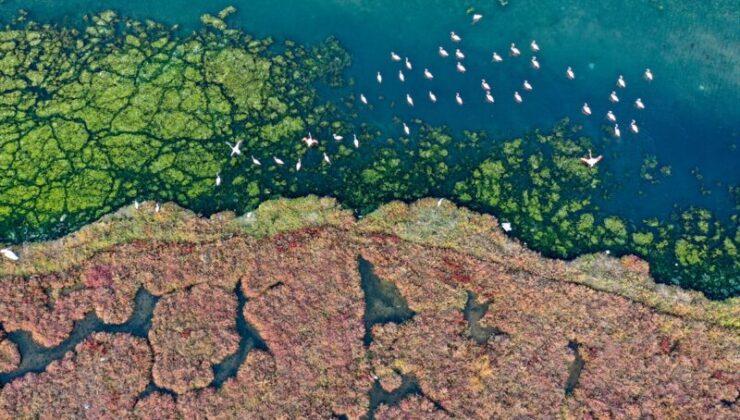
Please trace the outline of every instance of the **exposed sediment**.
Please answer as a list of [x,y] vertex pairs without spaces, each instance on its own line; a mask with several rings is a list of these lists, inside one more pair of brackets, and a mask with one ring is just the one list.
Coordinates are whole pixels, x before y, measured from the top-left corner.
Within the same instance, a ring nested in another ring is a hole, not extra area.
[[[271,416],[404,418],[421,416],[477,418],[529,416],[666,417],[736,418],[740,364],[739,300],[710,301],[699,294],[652,283],[647,265],[632,257],[584,256],[572,262],[545,259],[504,236],[493,219],[427,199],[411,205],[392,202],[359,222],[329,199],[309,198],[266,202],[252,216],[237,218],[227,212],[205,220],[169,204],[155,214],[148,203],[137,211],[127,208],[59,241],[29,245],[19,250],[20,262],[0,261],[3,288],[12,292],[0,294],[0,321],[6,331],[29,330],[37,341],[53,346],[66,338],[74,322],[92,311],[109,322],[124,321],[133,309],[134,296],[140,286],[161,297],[147,341],[124,334],[94,334],[87,342],[103,339],[107,353],[146,355],[148,360],[109,375],[99,360],[88,357],[90,345],[82,344],[43,373],[25,375],[5,385],[0,392],[0,417],[80,415],[81,394],[73,388],[103,381],[98,401],[110,406],[101,412],[150,418]],[[358,257],[372,265],[372,272],[399,293],[405,317],[376,318],[366,340],[366,293],[374,293],[361,280]],[[236,375],[213,387],[211,366],[237,350],[235,286],[248,298],[243,307],[244,319],[263,341],[263,347],[250,349]],[[185,375],[188,381],[156,379],[158,385],[175,390],[177,395],[155,390],[137,399],[149,382],[153,367],[166,359],[164,370],[174,372],[196,366],[207,375]],[[372,389],[397,392],[410,377],[419,389],[396,401],[373,406]],[[59,394],[50,405],[49,386]],[[568,345],[578,343],[577,355]]]

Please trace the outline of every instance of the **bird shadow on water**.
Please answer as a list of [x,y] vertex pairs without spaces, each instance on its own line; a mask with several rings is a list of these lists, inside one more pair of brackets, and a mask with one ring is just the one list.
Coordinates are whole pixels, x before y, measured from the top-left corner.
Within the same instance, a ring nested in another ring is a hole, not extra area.
[[29,373],[39,373],[44,371],[50,363],[62,359],[68,351],[73,351],[76,346],[92,334],[97,332],[118,333],[127,333],[137,337],[146,338],[150,327],[154,309],[159,298],[148,292],[145,288],[141,287],[136,294],[134,309],[128,321],[122,324],[107,324],[100,320],[94,312],[88,313],[84,319],[76,322],[72,331],[67,339],[57,346],[49,348],[40,345],[34,341],[31,334],[26,331],[15,331],[8,334],[8,339],[17,345],[21,358],[21,363],[17,370],[0,375],[0,386],[4,385]]

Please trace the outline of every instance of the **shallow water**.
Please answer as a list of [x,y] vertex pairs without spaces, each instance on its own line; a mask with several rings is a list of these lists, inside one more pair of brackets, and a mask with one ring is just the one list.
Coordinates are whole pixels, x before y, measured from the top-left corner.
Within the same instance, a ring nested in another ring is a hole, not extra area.
[[126,333],[146,339],[150,327],[154,308],[159,298],[151,294],[142,287],[137,292],[134,309],[132,315],[126,323],[117,325],[104,323],[92,312],[80,321],[75,322],[74,327],[68,338],[57,346],[49,348],[40,345],[34,341],[30,333],[23,331],[16,331],[8,334],[8,339],[17,345],[22,359],[19,368],[11,372],[0,374],[0,386],[29,373],[39,373],[44,371],[51,362],[62,359],[67,352],[73,351],[76,346],[95,332]]

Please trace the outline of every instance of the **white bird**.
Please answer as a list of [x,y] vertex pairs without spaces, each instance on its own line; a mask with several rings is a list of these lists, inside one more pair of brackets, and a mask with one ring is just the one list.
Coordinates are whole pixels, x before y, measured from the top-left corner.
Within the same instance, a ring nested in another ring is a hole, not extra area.
[[135,208],[136,209],[138,210],[140,206],[140,202],[139,204],[138,200],[135,200],[134,204]]
[[540,48],[536,41],[537,40],[532,40],[530,44],[530,47],[533,52],[535,52],[535,53],[540,51]]
[[635,107],[640,110],[646,109],[645,108],[645,106],[640,97],[635,100]]
[[492,55],[492,61],[498,63],[499,63],[503,61],[502,57],[496,52],[493,52]]
[[281,166],[284,165],[284,161],[281,159],[274,156],[273,155],[273,159],[277,165]]
[[261,166],[261,162],[256,158],[253,156],[251,156],[252,163],[257,166]]
[[456,68],[458,72],[462,73],[466,72],[466,68],[461,64],[463,63],[457,62]]
[[445,199],[441,198],[437,201],[437,207],[440,207],[444,200]]
[[16,254],[11,250],[7,248],[0,250],[0,254],[1,254],[8,259],[15,261],[19,260],[19,258],[17,254]]
[[434,77],[432,73],[427,69],[425,67],[424,72],[424,77],[429,80],[432,80]]
[[449,57],[449,53],[441,46],[439,46],[438,52],[440,57],[445,58]]
[[531,65],[533,69],[538,70],[540,69],[540,64],[536,57],[532,57],[531,60]]
[[532,85],[526,80],[524,80],[523,84],[523,88],[527,91],[532,91],[533,89]]
[[403,70],[399,70],[398,77],[401,82],[405,82],[405,77],[402,71]]
[[353,134],[353,144],[355,148],[359,148],[359,141],[355,134]]
[[516,57],[520,55],[521,54],[520,50],[516,47],[515,43],[512,43],[510,47],[510,55]]
[[411,71],[413,67],[408,57],[406,57],[405,60],[405,65],[408,70]]
[[472,17],[472,23],[474,24],[479,22],[483,17],[483,15],[481,14],[474,14]]
[[328,155],[324,152],[323,155],[323,161],[328,164],[331,164],[331,160]]
[[639,132],[639,128],[634,119],[632,121],[631,119],[630,127],[631,131],[635,134],[638,134]]
[[463,101],[459,93],[456,93],[456,103],[461,106],[463,105]]
[[315,146],[316,144],[317,146],[319,142],[317,140],[313,139],[311,133],[309,132],[307,137],[303,137],[302,140],[309,148]]
[[376,78],[377,82],[377,83],[382,84],[382,80],[383,80],[381,72],[377,72]]
[[491,89],[490,85],[489,85],[485,79],[481,79],[481,88],[485,91],[490,91]]
[[300,171],[301,170],[302,164],[301,159],[299,159],[296,164],[295,166],[296,170],[296,171]]
[[502,228],[505,232],[509,232],[512,230],[512,226],[510,222],[505,222],[501,224]]
[[610,122],[615,123],[617,120],[615,114],[610,110],[609,110],[606,115],[606,117]]
[[220,176],[220,174],[218,174],[216,178],[215,183],[216,186],[220,186],[222,182],[222,180]]
[[653,81],[654,77],[652,71],[648,68],[647,68],[644,73],[644,76],[645,80],[650,81],[648,82]]
[[569,80],[573,80],[575,79],[575,75],[574,72],[570,66],[569,66],[566,71],[566,75]]
[[460,61],[465,59],[465,55],[464,54],[460,49],[456,49],[455,55],[457,60],[461,60]]
[[621,131],[618,124],[615,124],[613,131],[614,131],[614,136],[618,138],[621,137]]
[[490,91],[487,91],[486,94],[486,101],[489,103],[494,103],[494,98]]
[[514,96],[515,101],[518,103],[522,103],[523,101],[522,97],[521,96],[518,91],[515,91]]
[[360,101],[365,105],[369,104],[368,103],[368,101],[364,94],[360,94]]
[[408,105],[412,107],[414,106],[414,102],[413,99],[410,94],[406,94],[406,101]]
[[589,116],[593,113],[592,112],[588,104],[586,103],[585,102],[582,108],[582,113],[587,116]]
[[406,123],[403,123],[403,130],[406,136],[410,135],[410,129]]
[[335,133],[333,133],[332,136],[335,141],[341,141],[343,140],[343,136],[339,135]]
[[590,168],[592,168],[597,164],[603,159],[602,155],[596,156],[598,157],[593,157],[592,154],[591,150],[589,148],[588,153],[588,158],[584,157],[580,158],[580,160],[584,163]]
[[618,103],[619,101],[619,99],[615,91],[612,91],[609,97],[609,100],[614,103]]
[[626,88],[626,83],[622,75],[619,75],[617,82],[618,83],[616,83],[619,88]]
[[401,57],[397,54],[394,52],[390,52],[391,60],[396,62],[401,61]]
[[225,142],[231,149],[231,155],[229,156],[240,155],[241,155],[241,152],[240,147],[242,143],[242,141],[238,141],[235,145],[230,144],[232,143],[226,142]]
[[450,37],[451,41],[457,43],[461,42],[462,38],[453,31],[451,32],[450,33]]
[[157,202],[155,206],[155,213],[159,213],[161,208],[159,203]]
[[437,102],[437,98],[435,94],[431,91],[429,91],[429,98],[432,103],[436,103]]

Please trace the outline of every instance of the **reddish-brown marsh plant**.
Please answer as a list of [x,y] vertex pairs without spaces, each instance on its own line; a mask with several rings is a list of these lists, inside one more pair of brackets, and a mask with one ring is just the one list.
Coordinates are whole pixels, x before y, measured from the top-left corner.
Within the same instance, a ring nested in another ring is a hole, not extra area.
[[149,380],[149,373],[151,366],[151,352],[145,341],[126,334],[95,333],[77,346],[74,352],[70,352],[61,360],[52,362],[42,374],[29,374],[6,385],[0,394],[0,418],[122,418],[127,416],[133,408],[137,397],[145,388]]
[[6,338],[5,333],[1,328],[0,330],[0,373],[5,372],[9,372],[17,368],[21,361],[17,346]]
[[213,379],[212,365],[219,362],[237,350],[240,338],[236,331],[236,317],[237,301],[234,292],[204,284],[195,286],[188,290],[180,291],[164,296],[157,304],[149,333],[149,339],[155,354],[153,373],[154,380],[159,386],[170,389],[181,394],[193,389],[202,388],[210,384]]

